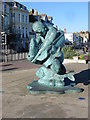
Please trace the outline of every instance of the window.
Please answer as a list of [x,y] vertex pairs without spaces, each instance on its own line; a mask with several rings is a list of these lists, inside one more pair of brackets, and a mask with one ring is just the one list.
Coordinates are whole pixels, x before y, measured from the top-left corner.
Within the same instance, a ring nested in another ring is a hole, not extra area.
[[18,3],[17,2],[17,7],[20,8],[20,4]]
[[19,29],[19,38],[21,33],[20,32],[20,26]]
[[10,2],[10,6],[14,6],[14,2]]
[[4,26],[7,27],[8,25],[8,18],[5,14],[4,19]]
[[11,19],[13,16],[11,12],[11,14]]
[[16,26],[14,24],[13,27],[12,32],[16,33]]
[[24,11],[25,10],[28,8],[24,7]]
[[13,17],[15,17],[15,13],[13,13]]
[[4,12],[8,11],[7,10],[6,7],[8,6],[4,5]]
[[22,15],[22,22],[24,22],[24,15]]
[[27,22],[27,15],[26,17],[26,24]]
[[11,21],[14,22],[15,22],[15,13],[11,13]]
[[20,13],[19,15],[19,23],[20,21]]
[[14,17],[15,17],[15,13],[11,13],[11,18]]
[[22,36],[24,39],[24,27],[22,27]]
[[19,28],[19,34],[20,32],[20,26]]
[[22,8],[22,5],[20,5],[20,8]]
[[26,27],[26,38],[28,38],[27,29]]

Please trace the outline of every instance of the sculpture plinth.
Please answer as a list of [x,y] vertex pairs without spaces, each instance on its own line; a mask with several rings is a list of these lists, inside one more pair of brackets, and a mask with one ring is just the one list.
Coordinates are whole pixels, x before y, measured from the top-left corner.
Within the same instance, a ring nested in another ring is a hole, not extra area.
[[[65,41],[64,32],[62,31],[58,31],[51,25],[44,24],[38,21],[33,24],[33,30],[36,34],[36,38],[35,39],[33,38],[31,39],[30,44],[29,52],[27,58],[30,61],[36,64],[42,64],[42,67],[41,67],[37,70],[36,75],[39,79],[38,81],[33,81],[31,84],[27,85],[27,89],[29,89],[31,93],[46,93],[48,92],[53,93],[57,93],[62,94],[68,92],[81,92],[82,90],[82,89],[74,87],[75,85],[75,81],[74,74],[73,72],[67,73],[66,74],[66,70],[63,64],[64,56],[62,51],[62,47],[64,46]],[[65,80],[66,78],[70,80],[71,82],[67,87],[65,84]]]

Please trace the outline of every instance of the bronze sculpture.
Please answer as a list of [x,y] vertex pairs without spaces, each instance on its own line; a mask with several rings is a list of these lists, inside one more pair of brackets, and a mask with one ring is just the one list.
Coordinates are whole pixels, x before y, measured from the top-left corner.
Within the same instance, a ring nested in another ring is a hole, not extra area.
[[[39,68],[36,73],[36,77],[37,75],[39,79],[40,78],[38,81],[35,81],[28,85],[27,87],[30,91],[31,93],[34,92],[41,92],[45,93],[47,92],[56,93],[64,93],[69,91],[80,92],[82,91],[82,89],[74,87],[75,86],[75,82],[74,73],[66,73],[66,70],[63,64],[64,56],[62,51],[62,47],[64,46],[65,41],[64,32],[60,30],[61,31],[57,31],[52,25],[48,24],[43,24],[42,22],[38,21],[33,24],[33,30],[36,34],[36,38],[34,40],[33,38],[31,39],[29,52],[27,58],[30,61],[36,64],[42,64],[42,67]],[[64,79],[67,78],[71,81],[73,81],[70,85],[66,86],[65,87],[65,83]]]

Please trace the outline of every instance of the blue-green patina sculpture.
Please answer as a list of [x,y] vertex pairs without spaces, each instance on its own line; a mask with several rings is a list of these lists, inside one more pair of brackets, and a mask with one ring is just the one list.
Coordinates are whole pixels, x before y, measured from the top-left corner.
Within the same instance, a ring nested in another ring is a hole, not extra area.
[[[74,82],[72,83],[74,84],[70,84],[68,88],[71,88],[70,91],[72,88],[72,86],[70,85],[75,85],[75,79],[73,75],[75,74],[73,73],[66,73],[66,70],[63,64],[64,56],[62,51],[62,47],[64,46],[65,41],[64,32],[60,30],[61,31],[57,31],[52,25],[46,24],[41,23],[43,22],[38,21],[33,24],[33,30],[36,34],[36,38],[35,39],[33,38],[31,39],[30,44],[29,52],[27,58],[30,61],[36,64],[42,64],[42,67],[39,68],[36,73],[36,77],[37,75],[39,79],[38,81],[35,81],[27,86],[27,87],[30,91],[31,92],[35,92],[46,91],[44,92],[50,91],[62,93],[65,91],[63,90],[67,88],[65,86],[65,82],[64,79],[67,78],[72,81]],[[80,89],[77,90],[80,91]]]

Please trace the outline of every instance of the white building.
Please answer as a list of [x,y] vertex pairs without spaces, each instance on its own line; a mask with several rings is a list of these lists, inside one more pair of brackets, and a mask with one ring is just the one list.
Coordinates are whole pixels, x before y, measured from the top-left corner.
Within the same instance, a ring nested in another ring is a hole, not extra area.
[[21,34],[21,37],[24,38],[28,38],[29,36],[29,31],[28,27],[29,23],[29,12],[25,6],[17,2],[11,2],[9,3],[10,9],[10,21],[11,31],[17,33],[17,34]]
[[[19,41],[20,38],[21,39],[23,47],[24,49],[29,40],[29,12],[26,7],[26,6],[23,5],[19,3],[14,1],[15,2],[0,2],[1,4],[0,3],[1,19],[0,17],[1,23],[0,21],[1,25],[0,24],[1,28],[1,32],[4,32],[8,34],[9,35],[13,35],[11,36],[16,35],[16,36],[18,35],[19,37],[19,39],[17,37],[18,41]],[[13,40],[12,40],[13,42],[15,41]]]
[[9,11],[10,13],[9,8],[9,4],[8,6],[7,2],[0,2],[0,28],[1,32],[5,32],[8,33],[9,31],[9,22],[10,24],[9,17]]
[[[21,34],[22,39],[23,38],[25,38],[29,37],[29,31],[28,27],[29,21],[29,12],[25,6],[17,2],[0,2],[0,15],[1,13],[0,17],[0,21],[2,22],[0,22],[2,29],[3,32],[9,33]],[[7,31],[8,29],[8,32]]]
[[72,43],[72,44],[76,42],[77,42],[77,38],[75,34],[73,33],[64,33],[65,37],[66,43]]
[[87,37],[85,35],[83,38],[83,43],[87,43],[88,41]]
[[0,1],[0,34],[2,30],[2,22],[1,24],[2,20],[1,22],[2,14],[2,1]]

